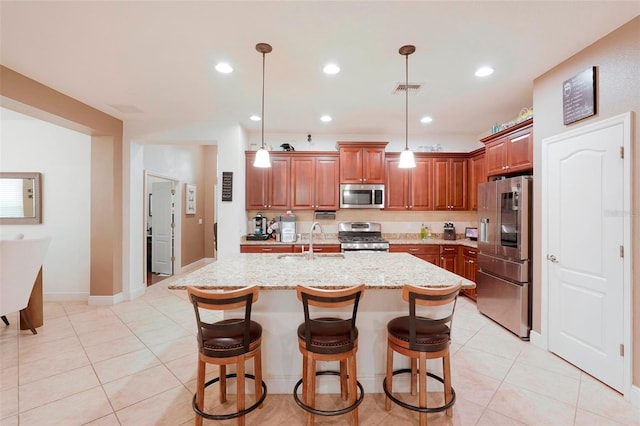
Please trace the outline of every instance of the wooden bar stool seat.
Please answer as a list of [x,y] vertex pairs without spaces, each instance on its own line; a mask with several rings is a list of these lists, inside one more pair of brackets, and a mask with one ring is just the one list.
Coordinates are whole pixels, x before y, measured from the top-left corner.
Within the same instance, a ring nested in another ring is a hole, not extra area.
[[[364,285],[336,290],[315,289],[298,285],[297,290],[298,299],[303,303],[305,321],[297,329],[299,349],[303,357],[303,368],[302,379],[294,386],[293,395],[296,402],[307,414],[307,425],[313,425],[315,415],[334,416],[350,413],[353,426],[358,424],[358,407],[364,398],[364,389],[357,379],[357,364],[356,359],[358,336],[356,321],[358,303],[364,291]],[[340,376],[340,389],[342,399],[348,401],[348,406],[332,410],[322,410],[317,408],[315,403],[316,389],[316,376],[333,375]],[[345,318],[324,316],[315,310],[314,316],[310,311],[310,306],[323,310],[352,306],[351,317]],[[320,361],[340,361],[340,371],[316,371],[316,364]],[[302,400],[298,395],[298,389],[302,385]]]
[[[404,408],[419,412],[420,426],[427,426],[427,414],[445,411],[448,416],[453,416],[452,406],[455,402],[455,392],[451,384],[450,361],[449,349],[451,338],[451,326],[457,298],[461,285],[446,287],[419,287],[407,284],[403,286],[402,293],[403,300],[409,302],[409,315],[392,319],[387,325],[388,337],[386,376],[383,382],[383,389],[386,395],[385,402],[385,410],[390,411],[392,401]],[[406,373],[410,374],[411,395],[416,395],[416,383],[419,383],[418,405],[410,404],[393,393],[393,376]],[[427,376],[444,384],[444,405],[433,407],[427,407]],[[393,370],[393,360],[394,352],[409,357],[411,368]],[[443,367],[442,377],[427,371],[427,359],[437,359],[442,357]],[[416,312],[416,305],[430,307],[428,314]]]
[[[192,402],[193,409],[196,413],[195,424],[202,425],[204,417],[211,420],[227,420],[237,418],[238,425],[245,425],[245,415],[261,406],[267,394],[267,388],[262,378],[261,353],[261,344],[262,328],[260,324],[251,320],[251,305],[258,299],[259,287],[254,286],[223,292],[202,291],[193,287],[187,287],[188,296],[194,307],[198,328],[198,344],[199,348],[197,378],[197,389]],[[236,378],[237,386],[237,395],[236,412],[228,414],[216,414],[204,412],[204,389],[216,383],[220,385],[220,403],[226,403],[226,387],[228,378]],[[244,307],[244,316],[236,319],[226,319],[212,323],[202,320],[201,309],[225,311]],[[253,379],[255,386],[255,403],[245,409],[245,378]],[[219,376],[210,380],[205,383],[206,364],[218,365],[219,369]],[[245,372],[245,361],[250,359],[254,360],[254,376]],[[226,365],[236,365],[236,373],[227,374]]]

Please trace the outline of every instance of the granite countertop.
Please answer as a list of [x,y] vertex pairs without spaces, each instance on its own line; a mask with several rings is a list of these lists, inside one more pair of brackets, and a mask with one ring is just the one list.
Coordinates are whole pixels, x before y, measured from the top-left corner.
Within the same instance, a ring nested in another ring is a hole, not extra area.
[[[410,234],[392,234],[386,235],[381,235],[392,244],[413,244],[436,245],[460,245],[472,248],[477,248],[477,241],[472,241],[467,238],[463,238],[454,240],[446,240],[437,237],[424,240],[420,240],[418,236],[411,238]],[[246,237],[242,237],[241,245],[295,245],[310,244],[307,236],[295,242],[278,242],[274,239],[253,241],[247,241]],[[324,239],[321,237],[314,237],[313,245],[335,245],[340,244],[337,235],[328,234]]]
[[[257,285],[263,290],[293,290],[298,284],[319,288],[343,288],[364,283],[368,289],[400,289],[406,283],[422,286],[434,286],[438,287],[454,285],[461,281],[463,288],[475,288],[475,283],[460,276],[406,253],[347,252],[342,254],[316,255],[313,261],[306,259],[299,255],[266,254],[239,254],[217,260],[174,281],[169,288],[174,289],[183,289],[187,286],[209,289],[226,289]],[[345,258],[335,258],[343,254]]]

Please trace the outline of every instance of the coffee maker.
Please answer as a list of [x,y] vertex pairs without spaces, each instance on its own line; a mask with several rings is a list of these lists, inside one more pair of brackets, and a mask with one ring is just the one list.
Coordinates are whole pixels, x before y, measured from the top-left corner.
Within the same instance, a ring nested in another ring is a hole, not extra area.
[[252,231],[254,232],[248,234],[247,237],[248,240],[265,240],[269,238],[269,236],[266,232],[267,222],[268,222],[266,217],[262,216],[262,212],[258,211],[251,221],[252,225]]

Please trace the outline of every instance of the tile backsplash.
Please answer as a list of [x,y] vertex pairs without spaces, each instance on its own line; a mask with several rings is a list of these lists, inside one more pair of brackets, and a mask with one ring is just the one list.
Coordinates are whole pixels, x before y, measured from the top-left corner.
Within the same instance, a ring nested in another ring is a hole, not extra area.
[[[443,234],[444,222],[453,222],[456,229],[456,234],[464,234],[465,227],[478,227],[477,211],[420,211],[416,212],[410,211],[388,211],[373,209],[345,209],[336,211],[336,220],[318,220],[326,234],[336,234],[339,222],[357,221],[381,222],[383,234],[419,234],[421,225],[429,226],[434,234]],[[307,232],[314,220],[314,211],[293,211],[296,217],[298,232]],[[263,215],[270,219],[285,213],[282,211],[261,210]],[[247,211],[247,221],[249,222],[256,213],[255,211]]]

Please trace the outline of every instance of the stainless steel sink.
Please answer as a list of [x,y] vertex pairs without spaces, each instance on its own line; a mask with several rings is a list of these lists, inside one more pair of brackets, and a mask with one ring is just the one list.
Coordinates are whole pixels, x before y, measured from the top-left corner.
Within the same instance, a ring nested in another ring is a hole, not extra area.
[[279,259],[292,259],[309,260],[313,260],[313,258],[330,258],[337,259],[344,259],[344,254],[340,253],[314,253],[313,257],[312,259],[309,253],[292,253],[290,254],[282,254],[277,257]]

